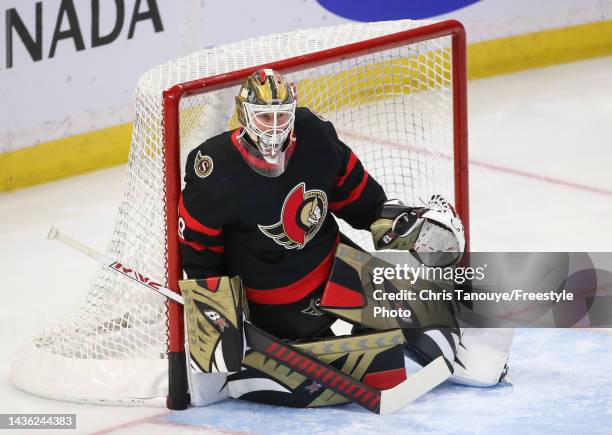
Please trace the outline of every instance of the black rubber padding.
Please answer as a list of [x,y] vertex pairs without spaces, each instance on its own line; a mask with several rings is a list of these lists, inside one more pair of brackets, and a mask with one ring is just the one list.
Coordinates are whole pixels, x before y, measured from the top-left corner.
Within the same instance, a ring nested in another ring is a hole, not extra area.
[[185,410],[189,405],[190,399],[188,391],[185,352],[168,352],[169,364],[169,377],[168,394],[166,402],[167,408],[173,410]]

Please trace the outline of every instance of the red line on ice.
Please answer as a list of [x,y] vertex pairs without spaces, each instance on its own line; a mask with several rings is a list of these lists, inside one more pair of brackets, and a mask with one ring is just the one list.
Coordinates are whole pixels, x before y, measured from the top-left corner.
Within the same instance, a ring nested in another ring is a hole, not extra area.
[[230,429],[214,427],[206,425],[196,424],[188,424],[170,421],[162,420],[162,418],[171,415],[173,411],[166,411],[168,412],[161,413],[135,420],[113,426],[97,431],[89,433],[92,435],[106,435],[117,431],[134,427],[141,425],[148,424],[169,427],[181,427],[191,429],[194,431],[206,431],[218,433],[230,434],[234,435],[249,434],[249,432],[245,432],[235,431]]
[[[612,196],[612,190],[586,185],[548,176],[540,175],[521,170],[480,161],[470,159],[468,164],[487,169],[519,176],[571,188],[608,196]],[[342,136],[377,144],[392,148],[405,149],[416,153],[434,156],[450,160],[453,156],[443,153],[439,153],[423,148],[391,141],[382,140],[362,135],[358,135],[345,131],[341,131]]]

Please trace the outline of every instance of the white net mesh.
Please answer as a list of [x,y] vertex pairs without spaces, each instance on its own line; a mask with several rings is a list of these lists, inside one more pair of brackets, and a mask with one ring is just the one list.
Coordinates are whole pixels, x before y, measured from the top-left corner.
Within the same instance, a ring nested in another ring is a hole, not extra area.
[[[408,204],[426,201],[432,193],[439,193],[452,200],[454,196],[451,66],[451,37],[442,37],[330,63],[287,74],[288,79],[297,84],[298,105],[307,106],[334,123],[341,139],[353,149],[368,170],[384,187],[389,198],[398,198]],[[167,343],[166,312],[164,298],[109,270],[100,268],[80,302],[58,323],[37,337],[23,349],[13,367],[12,376],[17,385],[34,393],[68,400],[140,403],[149,398],[165,396],[164,374]],[[426,23],[406,20],[394,22],[355,24],[273,35],[209,49],[169,62],[150,71],[142,77],[136,90],[136,115],[123,199],[120,206],[113,237],[106,251],[108,255],[162,283],[166,281],[166,221],[164,200],[163,123],[162,92],[175,84],[348,44],[420,26]],[[181,99],[180,109],[181,165],[189,151],[207,138],[233,126],[233,99],[236,89],[230,88]],[[342,230],[365,247],[372,248],[369,234],[358,234],[341,223]]]

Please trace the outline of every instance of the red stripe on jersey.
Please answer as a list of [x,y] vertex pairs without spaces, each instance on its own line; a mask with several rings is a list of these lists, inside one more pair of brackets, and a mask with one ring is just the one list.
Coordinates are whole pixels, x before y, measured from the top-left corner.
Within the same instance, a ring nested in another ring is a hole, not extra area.
[[218,253],[220,254],[224,252],[224,247],[222,246],[206,246],[194,241],[188,241],[180,237],[179,238],[179,242],[188,246],[198,251],[209,250],[213,252]]
[[336,188],[341,187],[345,181],[351,173],[355,166],[358,160],[356,155],[351,150],[351,153],[346,168],[344,175],[341,177],[337,178],[335,185]]
[[205,226],[192,217],[187,210],[184,205],[183,200],[183,195],[181,194],[179,202],[179,216],[183,218],[187,227],[191,230],[210,236],[217,236],[222,233],[222,229],[217,229]]
[[331,202],[329,206],[329,209],[335,212],[340,210],[347,205],[357,200],[361,195],[367,184],[368,179],[369,175],[367,171],[364,171],[364,175],[360,183],[356,188],[351,191],[349,195],[346,199],[341,201]]
[[329,278],[334,258],[337,245],[339,240],[337,239],[330,253],[325,257],[321,263],[305,276],[292,284],[282,287],[264,290],[250,288],[245,286],[246,294],[248,300],[255,303],[272,305],[293,303],[302,299],[315,290],[320,286]]

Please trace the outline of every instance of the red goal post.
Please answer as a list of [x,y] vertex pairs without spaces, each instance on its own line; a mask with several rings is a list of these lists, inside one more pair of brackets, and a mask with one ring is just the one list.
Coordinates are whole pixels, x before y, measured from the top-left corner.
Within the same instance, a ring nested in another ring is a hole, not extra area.
[[[283,73],[289,73],[358,57],[437,38],[450,37],[452,65],[450,78],[452,86],[452,152],[454,184],[454,205],[465,226],[466,250],[469,246],[469,213],[466,72],[466,40],[464,28],[458,21],[450,20],[425,25],[407,30],[285,59],[270,62],[175,85],[163,93],[163,109],[165,184],[167,251],[167,286],[178,293],[178,281],[183,275],[177,234],[178,228],[178,204],[181,186],[180,102],[184,98],[239,85],[246,75],[263,66],[275,69]],[[180,409],[187,406],[184,342],[183,310],[181,305],[169,301],[168,306],[169,395],[167,404],[171,409]]]

